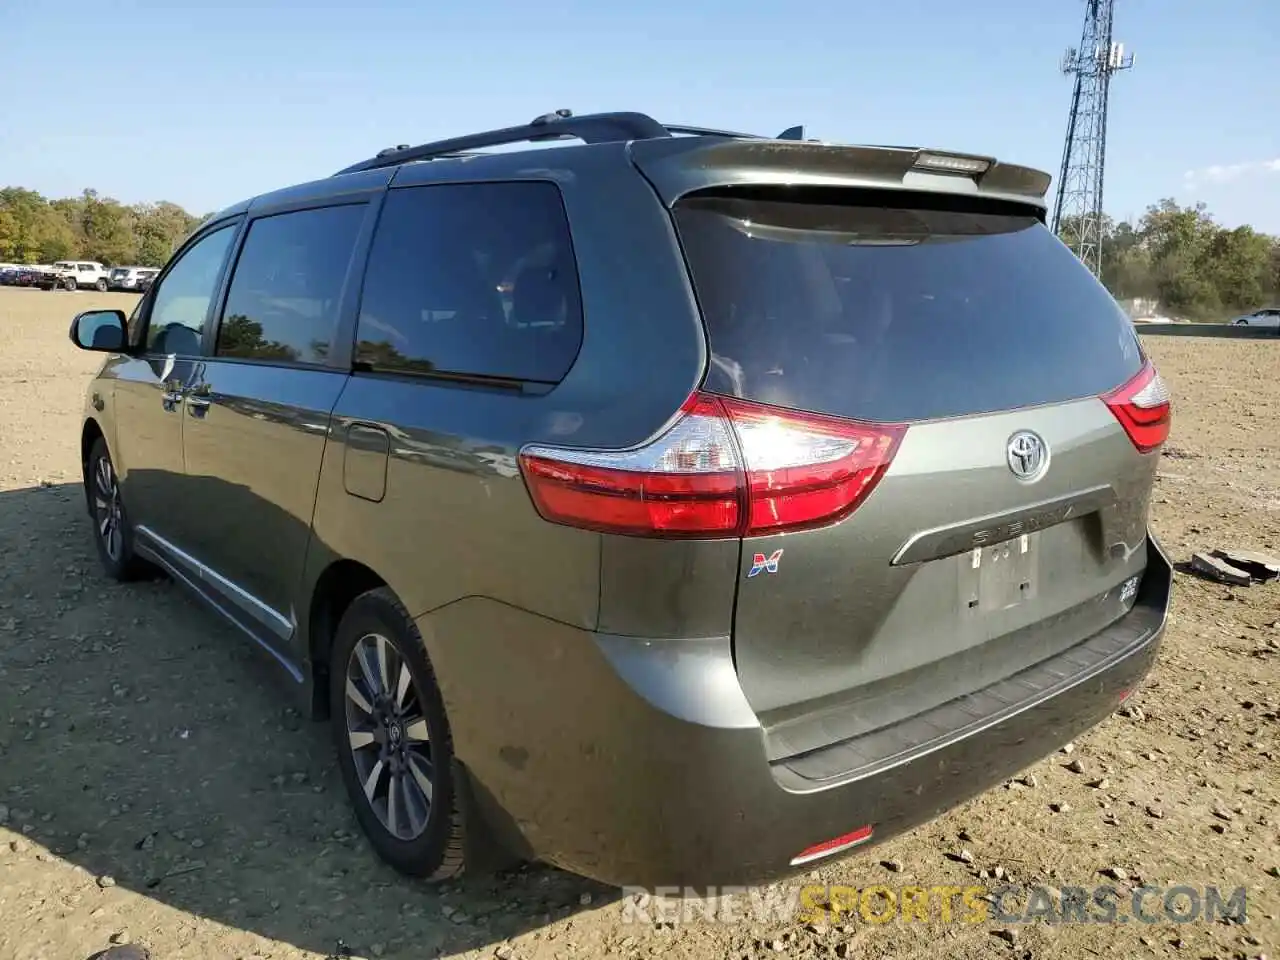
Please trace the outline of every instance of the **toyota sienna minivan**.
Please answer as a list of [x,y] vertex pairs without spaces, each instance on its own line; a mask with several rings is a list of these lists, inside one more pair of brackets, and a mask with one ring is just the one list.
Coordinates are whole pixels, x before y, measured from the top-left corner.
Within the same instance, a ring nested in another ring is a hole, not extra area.
[[665,125],[639,112],[577,116],[563,110],[511,128],[388,150],[334,175],[239,203],[206,221],[177,252],[130,315],[97,309],[74,319],[72,341],[105,357],[89,387],[81,438],[87,506],[104,568],[121,582],[159,570],[181,583],[275,659],[317,719],[327,719],[356,816],[377,853],[404,873],[434,879],[529,857],[620,886],[763,882],[907,831],[1018,772],[1107,717],[1150,669],[1164,627],[1172,570],[1146,525],[1154,472],[1170,426],[1170,398],[1121,308],[1044,223],[1047,174],[990,158],[944,151],[811,142],[796,127],[775,138]]

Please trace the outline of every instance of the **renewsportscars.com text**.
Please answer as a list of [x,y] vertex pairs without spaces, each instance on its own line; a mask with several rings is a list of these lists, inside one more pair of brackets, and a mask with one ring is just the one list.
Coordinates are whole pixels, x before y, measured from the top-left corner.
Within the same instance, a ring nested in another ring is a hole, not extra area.
[[689,888],[624,888],[623,923],[694,923],[789,922],[812,923],[857,919],[870,923],[1018,923],[1033,922],[1105,924],[1134,922],[1150,924],[1229,921],[1241,924],[1247,922],[1247,891],[1243,886],[1228,890],[1212,886],[1140,887],[1132,890],[1109,886],[1046,886],[1005,884],[963,886],[865,886],[812,885],[757,888],[726,887],[700,891]]

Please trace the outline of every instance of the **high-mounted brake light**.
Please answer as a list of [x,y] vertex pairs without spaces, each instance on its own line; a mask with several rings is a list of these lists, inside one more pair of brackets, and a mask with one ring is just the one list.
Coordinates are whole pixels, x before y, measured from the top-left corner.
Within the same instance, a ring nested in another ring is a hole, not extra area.
[[914,163],[914,167],[945,172],[972,174],[981,174],[990,168],[990,161],[980,158],[948,154],[924,152],[917,156]]
[[673,425],[652,441],[630,450],[581,450],[536,445],[524,448],[519,461],[535,507],[546,520],[603,532],[669,538],[749,536],[826,525],[849,515],[870,493],[891,462],[907,427],[863,423],[798,412],[705,393],[694,393]]
[[1171,424],[1171,401],[1167,388],[1153,365],[1148,360],[1134,377],[1102,398],[1124,428],[1136,448],[1143,454],[1155,451],[1164,444],[1169,435]]

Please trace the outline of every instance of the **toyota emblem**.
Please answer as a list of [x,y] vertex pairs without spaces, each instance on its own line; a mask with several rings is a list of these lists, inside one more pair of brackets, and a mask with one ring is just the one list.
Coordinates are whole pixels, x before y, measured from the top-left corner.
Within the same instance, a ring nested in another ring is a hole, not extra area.
[[1025,482],[1032,482],[1039,479],[1047,469],[1049,462],[1049,450],[1042,438],[1030,431],[1018,431],[1009,438],[1007,445],[1007,463],[1014,476]]

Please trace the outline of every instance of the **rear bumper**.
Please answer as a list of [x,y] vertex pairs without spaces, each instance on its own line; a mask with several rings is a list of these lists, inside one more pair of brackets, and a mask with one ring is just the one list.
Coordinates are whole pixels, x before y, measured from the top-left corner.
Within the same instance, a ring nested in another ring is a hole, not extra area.
[[485,600],[461,601],[419,620],[444,691],[459,759],[469,772],[476,812],[517,851],[617,886],[701,886],[764,883],[798,871],[791,861],[804,849],[871,824],[875,834],[857,850],[924,823],[1034,763],[1104,719],[1151,668],[1165,627],[1172,577],[1171,565],[1153,539],[1148,542],[1148,563],[1131,612],[1086,642],[1106,652],[1081,669],[1032,690],[979,719],[868,765],[846,767],[844,776],[831,774],[846,743],[772,764],[766,760],[763,734],[737,684],[728,639],[646,641],[588,633]]

